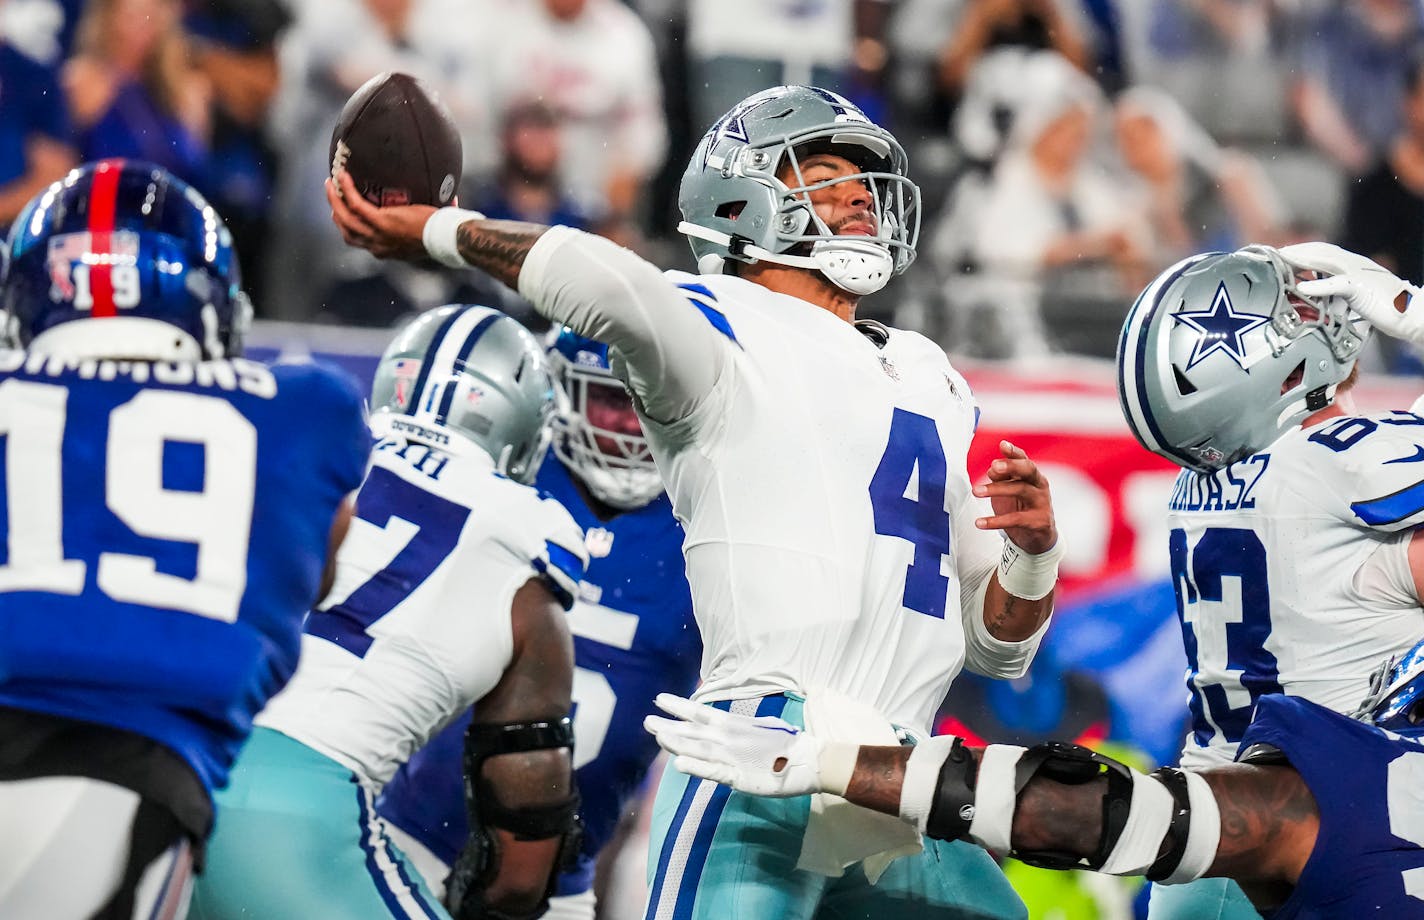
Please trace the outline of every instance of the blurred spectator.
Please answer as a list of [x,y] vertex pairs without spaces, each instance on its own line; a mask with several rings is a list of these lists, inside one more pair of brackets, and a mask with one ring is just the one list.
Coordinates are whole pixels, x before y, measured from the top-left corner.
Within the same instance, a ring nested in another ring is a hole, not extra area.
[[1393,140],[1400,123],[1400,104],[1411,53],[1424,43],[1424,23],[1417,0],[1346,0],[1328,5],[1322,13],[1304,23],[1299,48],[1298,74],[1292,95],[1293,111],[1310,141],[1350,175],[1362,175]]
[[1136,86],[1118,96],[1115,106],[1115,134],[1122,160],[1142,189],[1144,210],[1151,228],[1153,268],[1163,267],[1187,255],[1206,250],[1231,250],[1252,242],[1279,244],[1283,220],[1269,185],[1258,164],[1246,154],[1219,146],[1191,117],[1177,101],[1159,89]]
[[[1424,283],[1424,55],[1416,54],[1411,62],[1402,106],[1403,124],[1383,159],[1361,178],[1349,185],[1344,229],[1340,241],[1342,246],[1369,256],[1416,285]],[[1387,370],[1396,373],[1421,373],[1420,357],[1386,336],[1375,337]]]
[[1001,158],[984,178],[966,177],[968,188],[958,188],[934,240],[935,253],[954,275],[947,281],[946,295],[956,318],[955,348],[990,356],[1030,356],[1046,352],[1048,344],[1040,311],[1040,298],[1051,275],[1055,295],[1076,287],[1065,271],[1085,266],[1092,270],[1092,287],[1106,297],[1121,296],[1145,282],[1145,224],[1122,189],[1090,155],[1095,123],[1103,102],[1095,84],[1056,52],[1035,52],[1012,76],[1025,89]]
[[626,224],[644,192],[646,184],[660,166],[667,148],[661,86],[651,34],[636,14],[619,0],[498,0],[492,14],[501,26],[491,51],[496,104],[503,110],[534,98],[558,114],[563,156],[560,169],[564,187],[581,209],[600,220],[604,229],[626,239]]
[[[829,89],[863,100],[866,89],[878,85],[888,54],[883,38],[889,5],[885,0],[689,0],[688,42],[692,75],[693,111],[698,135],[740,100],[761,89],[782,84],[807,84]],[[876,118],[873,99],[867,114]]]
[[269,231],[268,215],[276,173],[275,156],[262,135],[279,79],[276,40],[292,19],[280,0],[190,0],[184,22],[194,66],[212,83],[213,100],[209,171],[198,184],[209,200],[223,214],[236,242],[248,293],[259,303],[264,302],[262,260]]
[[0,220],[6,229],[29,199],[51,182],[61,177],[78,162],[67,107],[54,71],[34,61],[6,41],[0,40]]
[[0,0],[0,35],[17,50],[38,63],[56,71],[72,51],[75,30],[84,8],[85,0]]
[[[387,325],[410,309],[417,310],[447,302],[448,284],[438,273],[384,264],[344,244],[331,223],[322,185],[329,172],[329,140],[343,104],[366,80],[383,71],[402,71],[422,79],[445,102],[461,131],[467,176],[487,172],[495,163],[488,76],[484,68],[492,41],[490,4],[477,0],[305,0],[280,45],[281,82],[268,126],[281,160],[276,195],[266,303],[258,309],[283,318],[323,317],[367,324]],[[378,276],[398,290],[390,296],[361,285]],[[328,298],[336,291],[346,292],[339,303]]]
[[558,176],[562,153],[557,115],[545,103],[531,102],[515,106],[504,114],[501,163],[494,181],[472,197],[473,207],[491,219],[515,220],[551,225],[563,225],[584,229],[588,222],[587,217],[562,190]]
[[1153,0],[1150,12],[1150,38],[1154,51],[1167,58],[1200,57],[1217,57],[1225,55],[1258,55],[1266,51],[1270,38],[1271,0]]
[[81,159],[88,161],[112,155],[151,161],[198,185],[205,177],[211,87],[209,81],[188,65],[186,44],[181,28],[181,6],[178,0],[91,0],[78,26],[75,56],[65,64],[63,79],[77,133]]
[[1090,63],[1088,49],[1076,24],[1063,14],[1053,0],[968,0],[950,39],[941,51],[939,59],[939,76],[942,87],[954,97],[962,92],[972,70],[986,52],[996,48],[1007,47],[1055,51],[1080,70],[1087,71]]

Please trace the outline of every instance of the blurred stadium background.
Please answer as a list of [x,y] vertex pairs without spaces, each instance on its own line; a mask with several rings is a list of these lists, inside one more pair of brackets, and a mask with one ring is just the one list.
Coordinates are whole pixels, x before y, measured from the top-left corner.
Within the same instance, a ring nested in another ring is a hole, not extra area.
[[[493,303],[534,324],[527,306],[480,275],[385,265],[339,244],[321,193],[330,128],[349,93],[380,70],[410,71],[435,87],[460,123],[466,153],[460,202],[494,216],[573,224],[606,234],[668,267],[692,268],[687,248],[674,234],[677,184],[688,152],[711,121],[743,95],[778,82],[813,82],[846,93],[904,142],[924,198],[919,263],[861,310],[940,341],[974,385],[984,416],[970,471],[985,467],[1000,436],[1013,439],[1048,468],[1069,553],[1054,631],[1028,678],[1003,685],[962,677],[943,711],[945,729],[1000,740],[1072,738],[1158,763],[1174,760],[1185,718],[1184,661],[1166,569],[1163,511],[1174,469],[1134,444],[1118,413],[1110,363],[1118,327],[1134,292],[1160,269],[1193,251],[1324,238],[1375,257],[1418,285],[1424,276],[1424,6],[1408,0],[0,0],[0,218],[10,222],[28,197],[78,162],[105,156],[139,157],[163,164],[204,191],[232,225],[260,319],[252,349],[258,356],[333,360],[367,381],[392,328],[416,310],[461,299]],[[1131,917],[1137,891],[1124,883],[1015,875],[1039,918]],[[1420,356],[1378,341],[1365,360],[1364,408],[1406,407],[1419,393]],[[603,914],[636,916],[641,852],[634,842]]]

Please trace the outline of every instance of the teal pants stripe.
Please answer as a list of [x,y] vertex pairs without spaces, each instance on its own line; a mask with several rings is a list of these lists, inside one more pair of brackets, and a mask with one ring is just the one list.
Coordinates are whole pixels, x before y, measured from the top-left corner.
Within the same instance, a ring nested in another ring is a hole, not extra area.
[[1236,882],[1222,878],[1205,878],[1181,885],[1152,885],[1149,902],[1148,920],[1261,920],[1261,916]]
[[[739,917],[760,920],[894,920],[1024,920],[1028,912],[990,856],[983,850],[967,843],[926,840],[924,853],[895,860],[873,887],[858,864],[836,879],[796,868],[810,811],[810,797],[778,799],[746,795],[669,769],[664,772],[653,809],[649,864],[650,897],[644,920],[725,920]],[[788,722],[802,726],[802,702],[794,698],[770,697]],[[734,711],[764,714],[765,701],[737,701]]]
[[391,919],[449,920],[449,916],[384,832],[384,824],[374,814],[371,791],[343,766],[279,732],[258,727],[245,746],[232,773],[229,787],[218,793],[215,831],[208,845],[205,869],[195,884],[190,918],[197,920],[383,920]]

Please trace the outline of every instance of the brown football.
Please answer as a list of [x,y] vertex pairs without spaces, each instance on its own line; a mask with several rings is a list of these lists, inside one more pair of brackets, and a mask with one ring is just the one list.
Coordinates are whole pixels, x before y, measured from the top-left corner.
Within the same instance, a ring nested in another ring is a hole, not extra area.
[[346,102],[330,139],[329,162],[333,178],[343,170],[349,172],[362,196],[377,206],[416,204],[442,206],[451,204],[461,179],[462,147],[459,134],[447,108],[423,82],[404,73],[384,72],[364,83]]

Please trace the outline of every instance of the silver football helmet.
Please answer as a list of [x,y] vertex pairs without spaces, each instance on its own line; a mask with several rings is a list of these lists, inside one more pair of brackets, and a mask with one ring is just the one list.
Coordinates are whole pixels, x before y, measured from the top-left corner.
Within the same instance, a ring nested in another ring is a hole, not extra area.
[[553,445],[556,456],[583,481],[594,496],[612,508],[625,511],[642,507],[659,496],[664,488],[649,446],[635,415],[630,395],[608,367],[607,346],[565,328],[556,328],[552,334],[547,356],[552,371],[566,396],[555,419]]
[[[919,190],[908,177],[906,153],[892,134],[871,122],[853,103],[839,95],[813,86],[778,86],[747,97],[709,128],[693,155],[681,182],[679,204],[684,219],[677,229],[688,238],[702,274],[721,273],[727,258],[748,263],[762,260],[790,266],[815,269],[843,289],[862,296],[878,290],[913,261],[919,229]],[[835,235],[814,210],[807,196],[818,189],[849,181],[862,181],[871,193],[878,236]],[[860,166],[861,172],[808,185],[802,178],[799,159],[811,152],[833,152]],[[789,165],[793,179],[789,184],[778,178],[778,171]]]
[[557,408],[558,393],[541,348],[535,338],[516,321],[491,307],[449,304],[429,310],[408,324],[382,354],[373,382],[373,427],[452,452],[460,452],[468,441],[492,456],[498,471],[519,482],[532,483],[550,442],[550,424]]
[[1119,398],[1125,417],[1137,440],[1146,448],[1188,468],[1204,471],[1217,469],[1264,449],[1308,415],[1333,403],[1338,385],[1348,376],[1370,331],[1360,316],[1338,304],[1302,296],[1296,287],[1296,273],[1273,247],[1250,246],[1232,253],[1209,253],[1184,259],[1158,276],[1137,299],[1124,322],[1117,353]]

